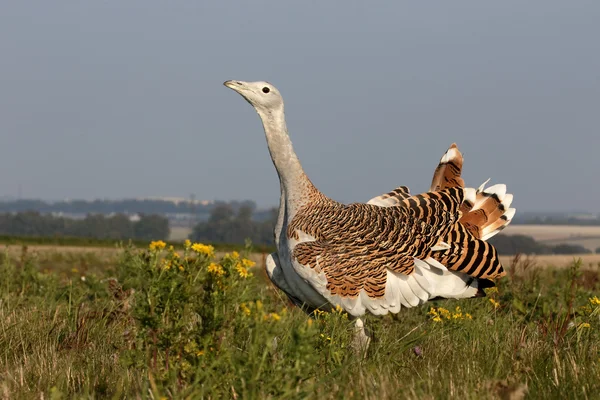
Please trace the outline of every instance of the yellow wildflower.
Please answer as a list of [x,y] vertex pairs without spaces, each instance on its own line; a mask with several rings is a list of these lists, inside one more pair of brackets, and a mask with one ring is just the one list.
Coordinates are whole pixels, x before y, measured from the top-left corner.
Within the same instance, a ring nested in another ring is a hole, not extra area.
[[196,356],[197,356],[199,357],[204,355],[204,351],[200,350],[202,351],[198,351],[196,354]]
[[174,252],[174,246],[172,245],[170,245],[168,249],[169,252]]
[[179,267],[178,267],[180,271],[184,271],[185,269],[183,265],[179,265]]
[[310,328],[311,326],[312,328],[313,320],[309,318],[307,321],[307,324]]
[[210,245],[206,245],[199,243],[194,243],[191,247],[192,250],[199,254],[201,254],[205,255],[209,257],[213,257],[214,255],[214,247]]
[[278,321],[282,318],[276,313],[271,313],[270,315],[271,319],[275,321]]
[[172,263],[171,262],[166,260],[162,260],[162,268],[165,270],[170,270]]
[[589,301],[591,304],[596,306],[600,305],[600,298],[599,298],[596,296],[595,296],[591,298],[590,297]]
[[472,318],[471,314],[467,313],[465,315],[466,320],[467,319],[472,320]]
[[152,241],[149,245],[149,249],[152,251],[158,251],[162,250],[166,247],[166,243],[164,241],[160,240],[158,241]]
[[231,255],[231,257],[235,259],[239,258],[239,253],[237,251],[233,251]]
[[451,319],[451,315],[450,311],[444,308],[440,307],[437,310],[441,316],[447,319]]
[[256,306],[257,310],[261,310],[263,308],[263,304],[260,300],[256,300]]
[[327,314],[327,312],[325,311],[321,311],[323,310],[316,309],[315,311],[314,309],[313,315],[316,317],[322,316]]
[[188,239],[187,238],[184,242],[184,247],[185,249],[189,249],[191,246],[191,241]]
[[241,303],[240,306],[240,308],[245,315],[248,316],[251,314],[251,310],[250,309],[246,304],[247,303]]
[[463,319],[463,314],[461,313],[453,313],[452,318],[455,319]]
[[590,324],[588,323],[580,323],[578,327],[579,328],[590,328]]
[[335,310],[336,312],[341,314],[344,310],[340,305],[336,305],[335,308]]
[[492,305],[493,305],[494,309],[498,309],[500,307],[500,303],[495,300],[491,298],[489,300]]
[[435,322],[442,322],[442,319],[438,316],[434,317],[432,320]]
[[246,268],[251,268],[251,267],[255,266],[256,263],[255,262],[248,259],[243,259],[242,261],[242,265]]
[[241,263],[237,263],[235,268],[241,278],[247,278],[252,275],[248,272],[248,271]]
[[263,316],[263,320],[266,321],[271,320],[275,321],[279,321],[281,318],[281,316],[276,313],[271,313]]
[[220,265],[216,263],[211,263],[208,267],[208,272],[216,276],[222,276],[226,273],[225,272],[221,265]]

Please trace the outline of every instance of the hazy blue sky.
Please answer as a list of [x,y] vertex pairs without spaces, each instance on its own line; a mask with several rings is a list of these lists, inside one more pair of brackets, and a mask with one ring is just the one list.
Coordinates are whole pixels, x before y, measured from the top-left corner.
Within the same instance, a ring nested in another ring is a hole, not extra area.
[[278,204],[278,180],[268,154],[259,118],[244,100],[221,84],[226,80],[268,80],[280,89],[285,98],[288,123],[294,145],[309,176],[323,192],[341,202],[363,201],[405,183],[415,192],[426,190],[438,159],[454,140],[466,156],[464,178],[475,187],[487,178],[507,184],[515,196],[514,205],[520,210],[600,210],[600,1],[422,1],[400,2],[332,1],[294,2],[272,1],[110,1],[4,2],[0,14],[0,196],[21,196],[47,199],[156,196],[187,196],[194,192],[199,199],[255,199],[261,206]]

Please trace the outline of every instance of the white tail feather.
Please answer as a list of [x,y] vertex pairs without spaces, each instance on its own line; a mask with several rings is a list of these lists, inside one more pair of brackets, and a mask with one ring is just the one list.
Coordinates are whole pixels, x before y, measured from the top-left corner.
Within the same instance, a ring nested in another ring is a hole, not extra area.
[[513,200],[513,195],[506,192],[507,188],[505,184],[496,184],[486,188],[485,185],[489,182],[489,178],[477,189],[474,201],[472,198],[473,189],[465,189],[465,200],[469,201],[473,206],[469,212],[480,210],[485,211],[486,219],[484,223],[478,224],[480,231],[480,236],[482,240],[487,240],[498,233],[510,223],[515,213],[515,209],[510,207]]

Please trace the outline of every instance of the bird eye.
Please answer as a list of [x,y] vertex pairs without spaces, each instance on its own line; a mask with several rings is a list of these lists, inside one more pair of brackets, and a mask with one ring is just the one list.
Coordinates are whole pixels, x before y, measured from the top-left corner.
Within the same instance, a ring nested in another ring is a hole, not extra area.
[[270,89],[267,87],[263,87],[262,90],[264,94],[265,92],[265,94],[270,92]]

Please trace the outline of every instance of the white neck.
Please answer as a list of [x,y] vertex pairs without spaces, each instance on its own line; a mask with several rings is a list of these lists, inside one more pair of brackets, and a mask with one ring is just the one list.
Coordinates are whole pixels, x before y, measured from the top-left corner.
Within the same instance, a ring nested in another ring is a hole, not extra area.
[[268,146],[271,157],[279,176],[282,188],[282,195],[290,196],[294,197],[295,192],[305,189],[307,179],[299,160],[293,148],[292,143],[289,137],[285,120],[284,109],[282,105],[280,108],[273,110],[257,110],[258,113],[262,120]]

